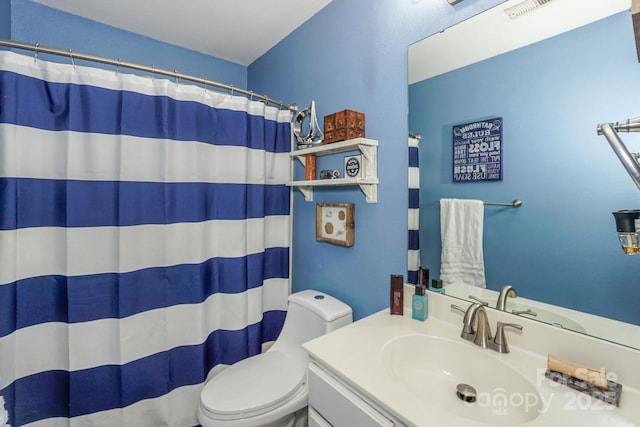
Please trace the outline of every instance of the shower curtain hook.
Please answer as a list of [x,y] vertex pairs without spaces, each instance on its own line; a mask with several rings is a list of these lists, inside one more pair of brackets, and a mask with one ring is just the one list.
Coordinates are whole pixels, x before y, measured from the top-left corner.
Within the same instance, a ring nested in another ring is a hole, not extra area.
[[122,60],[121,58],[118,58],[116,66],[116,69],[115,74],[117,75],[119,74],[119,70]]
[[204,93],[205,97],[208,91],[207,88],[208,79],[206,78],[202,79],[204,80]]
[[38,50],[40,45],[41,44],[37,43],[36,42],[35,47],[34,62],[37,62],[38,56]]
[[253,97],[254,95],[253,91],[250,91],[250,101],[253,101]]
[[69,54],[73,68],[75,69],[76,68],[75,61],[73,55],[72,49],[69,49]]
[[152,69],[151,78],[153,81],[155,78],[155,67],[156,66],[152,65]]
[[177,70],[174,70],[174,74],[176,86],[180,85],[179,84],[178,75]]
[[230,85],[230,95],[233,96],[234,94],[234,86],[232,85]]

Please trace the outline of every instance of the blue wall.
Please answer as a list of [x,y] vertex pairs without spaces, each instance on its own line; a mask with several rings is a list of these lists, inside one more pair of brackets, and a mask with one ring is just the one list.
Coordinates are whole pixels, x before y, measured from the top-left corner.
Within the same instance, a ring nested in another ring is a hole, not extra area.
[[[410,88],[411,129],[423,135],[420,155],[422,188],[421,209],[421,242],[424,246],[423,262],[439,271],[440,264],[439,199],[449,197],[508,202],[516,198],[524,200],[521,209],[485,207],[484,253],[488,288],[499,289],[506,284],[514,285],[520,295],[639,324],[640,264],[638,257],[624,255],[617,241],[612,210],[640,208],[640,194],[604,138],[595,133],[599,122],[623,120],[640,114],[640,66],[636,57],[632,23],[629,13],[620,14],[542,42],[414,84]],[[452,183],[452,125],[491,117],[503,117],[503,182]],[[631,151],[640,151],[640,138],[635,134],[621,134]]]
[[[247,87],[247,67],[197,52],[165,43],[70,14],[27,0],[11,0],[11,33],[6,38],[28,43],[39,43],[44,46],[66,49],[70,48],[77,52],[92,54],[172,70],[230,84],[239,87]],[[60,57],[43,57],[49,60],[66,61]],[[82,64],[100,67],[107,67],[96,63]],[[0,18],[0,31],[2,31],[2,18]],[[131,69],[123,72],[134,73]]]
[[[305,202],[300,193],[296,192],[294,201],[293,258],[293,290],[317,288],[342,299],[353,307],[356,319],[389,306],[389,274],[406,274],[407,266],[407,113],[407,45],[500,2],[481,0],[461,3],[453,7],[445,1],[385,0],[334,0],[328,6],[267,53],[249,66],[249,85],[253,90],[306,107],[315,99],[320,122],[324,115],[348,108],[366,113],[366,136],[379,141],[378,175],[380,181],[377,204],[367,204],[359,189],[331,189],[315,192],[313,202]],[[347,248],[315,241],[315,202],[355,203],[355,247]],[[318,158],[318,169],[327,168],[342,170],[342,155],[334,159]],[[297,168],[298,177],[302,176],[301,168]]]

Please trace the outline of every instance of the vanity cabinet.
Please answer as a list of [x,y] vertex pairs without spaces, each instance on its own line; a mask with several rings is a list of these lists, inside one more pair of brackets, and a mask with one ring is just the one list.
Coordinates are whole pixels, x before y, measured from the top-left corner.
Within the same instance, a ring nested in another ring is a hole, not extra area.
[[[388,308],[307,342],[302,345],[309,356],[308,378],[310,426],[315,427],[342,427],[413,426],[417,427],[523,425],[530,427],[562,426],[566,427],[593,426],[619,427],[640,426],[640,373],[638,369],[639,351],[498,310],[488,313],[490,322],[516,322],[523,325],[523,334],[510,334],[510,354],[501,354],[475,345],[461,338],[461,316],[451,310],[452,296],[429,293],[429,319],[423,323],[406,316],[390,316]],[[564,386],[544,377],[549,354],[573,356],[578,362],[603,367],[616,367],[610,372],[623,387],[620,406],[609,405],[598,399]],[[469,405],[456,397],[455,388],[459,382],[467,382],[478,388],[482,396],[477,405]],[[405,295],[413,285],[406,284]],[[411,310],[407,303],[405,313]]]
[[378,184],[377,169],[377,153],[378,141],[364,138],[358,138],[350,140],[319,145],[293,151],[289,155],[293,158],[297,158],[305,167],[307,155],[323,156],[347,152],[348,151],[359,151],[362,156],[361,167],[364,172],[364,176],[357,178],[346,178],[324,179],[293,181],[289,182],[290,186],[298,188],[304,196],[306,201],[313,201],[313,191],[314,187],[344,186],[359,186],[363,193],[365,194],[367,203],[377,203],[377,188]]
[[391,427],[404,425],[380,408],[358,393],[349,386],[312,360],[309,365],[309,427]]

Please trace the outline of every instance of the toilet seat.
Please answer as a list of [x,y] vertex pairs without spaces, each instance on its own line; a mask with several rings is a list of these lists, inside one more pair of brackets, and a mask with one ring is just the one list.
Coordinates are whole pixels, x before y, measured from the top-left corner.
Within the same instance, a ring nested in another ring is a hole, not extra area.
[[232,419],[252,417],[260,415],[282,406],[285,402],[294,398],[306,385],[306,363],[292,358],[279,351],[270,351],[257,356],[249,358],[235,364],[221,372],[205,385],[201,394],[201,407],[206,413],[208,417],[216,419]]

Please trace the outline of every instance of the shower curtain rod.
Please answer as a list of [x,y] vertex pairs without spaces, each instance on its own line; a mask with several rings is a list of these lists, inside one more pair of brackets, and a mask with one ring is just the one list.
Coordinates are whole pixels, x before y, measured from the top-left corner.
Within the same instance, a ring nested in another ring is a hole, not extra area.
[[116,70],[121,67],[127,68],[150,73],[153,75],[157,74],[175,78],[194,82],[202,84],[206,86],[211,86],[230,91],[231,93],[236,92],[249,96],[252,99],[257,99],[295,112],[297,109],[297,104],[286,104],[281,101],[275,100],[264,95],[256,94],[250,91],[234,87],[234,86],[209,80],[205,78],[201,78],[173,71],[143,65],[125,61],[118,59],[116,60],[95,55],[73,52],[71,49],[67,50],[42,46],[38,43],[32,44],[6,39],[0,38],[0,47],[5,47],[26,50],[35,52],[35,58],[40,53],[51,54],[70,58],[73,64],[75,59],[90,61],[115,66]]

